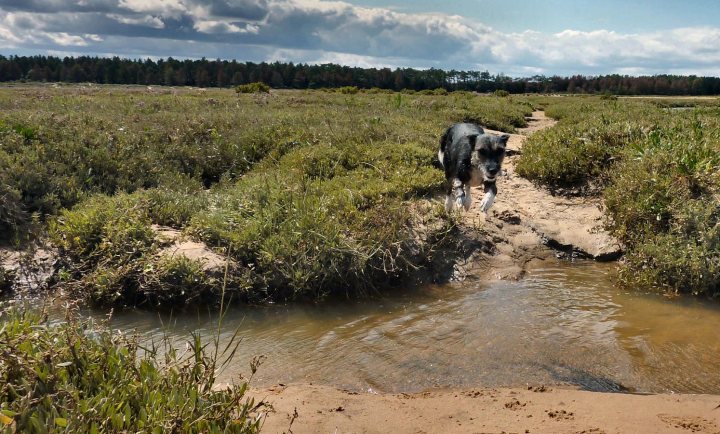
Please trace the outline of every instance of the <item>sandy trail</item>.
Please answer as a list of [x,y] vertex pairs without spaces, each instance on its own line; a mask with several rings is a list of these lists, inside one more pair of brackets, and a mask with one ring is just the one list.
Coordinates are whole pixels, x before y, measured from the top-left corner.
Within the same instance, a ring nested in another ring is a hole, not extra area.
[[461,273],[476,272],[479,265],[485,270],[480,273],[489,278],[514,279],[522,277],[528,263],[534,259],[544,259],[554,254],[601,260],[617,259],[622,253],[619,243],[602,228],[602,204],[600,198],[554,196],[547,189],[535,185],[515,173],[515,164],[522,151],[522,146],[527,136],[555,124],[554,120],[547,118],[543,111],[535,111],[529,121],[527,127],[519,130],[519,134],[512,134],[508,143],[508,154],[503,165],[504,176],[498,179],[498,194],[495,204],[487,215],[480,211],[478,204],[483,195],[481,186],[473,189],[473,207],[461,217],[466,230],[476,230],[486,234],[494,245],[492,254],[481,260],[475,255],[459,266]]
[[578,434],[625,433],[720,433],[720,397],[709,395],[639,395],[604,393],[537,387],[526,389],[471,389],[447,391],[435,391],[412,394],[373,394],[344,391],[325,386],[307,385],[293,385],[276,387],[253,392],[254,397],[271,402],[275,407],[266,420],[263,432],[272,433],[288,432],[294,410],[298,415],[291,427],[291,433],[570,433]]

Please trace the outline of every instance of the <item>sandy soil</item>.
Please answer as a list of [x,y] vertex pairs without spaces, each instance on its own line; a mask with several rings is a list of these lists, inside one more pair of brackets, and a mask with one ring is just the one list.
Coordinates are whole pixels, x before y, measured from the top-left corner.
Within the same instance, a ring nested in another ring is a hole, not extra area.
[[601,199],[591,197],[571,197],[555,195],[545,188],[534,184],[515,174],[515,163],[522,151],[522,146],[526,137],[535,132],[554,125],[555,121],[546,117],[542,111],[535,111],[529,121],[528,128],[520,129],[519,134],[512,134],[508,144],[508,154],[503,165],[503,176],[498,179],[498,193],[495,204],[487,214],[480,212],[478,204],[483,195],[482,187],[472,188],[473,205],[469,211],[463,214],[464,230],[483,234],[492,241],[494,247],[490,255],[486,254],[471,256],[463,263],[458,264],[458,274],[481,274],[486,278],[515,279],[522,277],[528,264],[535,259],[544,259],[553,255],[608,260],[616,259],[622,254],[621,245],[602,228],[603,213]]
[[[720,397],[709,395],[641,395],[602,393],[562,389],[548,389],[542,386],[525,389],[471,389],[448,391],[435,391],[413,394],[375,394],[344,391],[325,386],[309,385],[291,385],[253,391],[252,395],[273,405],[273,410],[268,413],[263,432],[272,433],[291,432],[296,434],[309,433],[575,433],[720,433]],[[290,426],[295,410],[298,415]]]
[[211,273],[222,274],[226,265],[226,258],[216,253],[212,250],[204,243],[190,240],[182,235],[181,231],[166,226],[152,225],[152,228],[156,235],[156,237],[167,245],[159,251],[158,255],[168,257],[184,256],[190,259],[202,262],[203,268],[206,273]]

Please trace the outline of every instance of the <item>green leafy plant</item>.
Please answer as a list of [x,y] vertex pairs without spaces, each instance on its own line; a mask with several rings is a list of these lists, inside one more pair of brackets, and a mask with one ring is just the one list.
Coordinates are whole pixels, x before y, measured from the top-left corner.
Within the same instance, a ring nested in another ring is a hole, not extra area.
[[224,388],[215,388],[216,373],[225,360],[231,359],[238,342],[231,343],[225,351],[211,352],[198,334],[193,335],[186,352],[181,352],[166,339],[158,344],[140,344],[137,338],[112,332],[105,326],[89,320],[81,320],[69,311],[64,323],[51,323],[41,314],[16,308],[3,308],[0,312],[3,326],[0,330],[0,344],[4,350],[0,352],[0,429],[12,432],[42,433],[51,432],[115,432],[252,433],[259,431],[263,420],[258,410],[263,404],[246,397],[247,383],[234,384]]
[[236,93],[270,93],[270,86],[262,82],[254,82],[252,83],[240,85],[235,88]]

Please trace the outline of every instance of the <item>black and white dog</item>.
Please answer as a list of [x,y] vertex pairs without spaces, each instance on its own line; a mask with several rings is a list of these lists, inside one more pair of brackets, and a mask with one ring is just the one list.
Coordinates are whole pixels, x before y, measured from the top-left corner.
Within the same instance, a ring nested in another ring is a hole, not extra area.
[[450,211],[454,204],[456,209],[463,207],[468,210],[471,204],[470,186],[484,185],[485,196],[480,204],[481,211],[487,212],[493,204],[497,193],[496,178],[501,168],[509,135],[505,134],[501,135],[486,134],[480,126],[470,123],[459,123],[453,125],[445,131],[440,140],[440,149],[438,153],[438,158],[444,169],[448,184],[448,192],[445,203],[446,210]]

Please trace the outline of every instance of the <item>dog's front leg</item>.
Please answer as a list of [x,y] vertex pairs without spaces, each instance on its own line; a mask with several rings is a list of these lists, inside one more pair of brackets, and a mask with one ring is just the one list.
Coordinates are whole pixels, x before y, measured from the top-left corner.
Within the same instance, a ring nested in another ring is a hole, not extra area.
[[451,180],[451,185],[450,190],[446,198],[445,207],[448,212],[453,208],[453,204],[455,209],[460,209],[465,206],[466,202],[466,198],[464,186],[462,182],[459,179],[455,178]]
[[494,181],[484,181],[484,188],[485,194],[480,204],[481,211],[487,213],[493,204],[497,193],[497,189],[496,185]]

